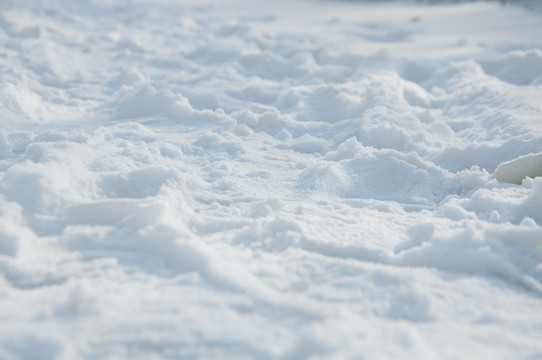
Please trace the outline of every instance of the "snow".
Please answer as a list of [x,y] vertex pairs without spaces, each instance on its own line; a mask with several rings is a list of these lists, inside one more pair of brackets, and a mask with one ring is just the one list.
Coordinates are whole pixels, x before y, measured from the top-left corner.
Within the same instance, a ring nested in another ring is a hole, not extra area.
[[384,359],[542,358],[542,37],[541,8],[532,2],[409,1],[245,0],[170,0],[104,1],[32,0],[0,3],[0,359]]

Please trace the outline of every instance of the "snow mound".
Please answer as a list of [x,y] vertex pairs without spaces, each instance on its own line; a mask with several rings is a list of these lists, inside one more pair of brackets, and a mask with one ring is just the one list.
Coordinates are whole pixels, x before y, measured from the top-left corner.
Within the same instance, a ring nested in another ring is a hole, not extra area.
[[533,49],[525,51],[517,50],[506,55],[503,59],[495,61],[488,61],[482,62],[482,66],[487,73],[495,76],[504,81],[517,85],[542,85],[542,51],[538,49]]

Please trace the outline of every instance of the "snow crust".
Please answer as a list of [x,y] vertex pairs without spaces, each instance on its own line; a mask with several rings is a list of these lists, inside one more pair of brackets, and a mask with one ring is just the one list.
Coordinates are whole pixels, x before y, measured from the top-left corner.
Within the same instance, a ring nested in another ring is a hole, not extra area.
[[493,2],[443,2],[262,1],[232,0],[201,2],[161,0],[109,1],[32,0],[0,3],[0,359],[462,359],[534,359],[542,357],[542,81],[542,13],[523,6]]

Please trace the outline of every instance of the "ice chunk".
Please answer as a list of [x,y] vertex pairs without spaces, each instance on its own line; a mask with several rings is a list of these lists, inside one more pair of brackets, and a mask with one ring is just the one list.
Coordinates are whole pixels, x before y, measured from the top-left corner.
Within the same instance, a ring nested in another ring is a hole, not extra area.
[[501,163],[496,169],[494,174],[496,179],[503,182],[519,184],[527,177],[535,178],[534,177],[542,176],[542,153],[532,154],[519,157],[513,160]]

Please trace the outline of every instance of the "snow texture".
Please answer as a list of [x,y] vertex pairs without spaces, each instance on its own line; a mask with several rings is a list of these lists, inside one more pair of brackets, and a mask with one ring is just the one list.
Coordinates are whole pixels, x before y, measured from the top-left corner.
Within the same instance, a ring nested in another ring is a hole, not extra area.
[[531,2],[332,1],[166,0],[105,1],[29,0],[0,2],[0,359],[542,359],[542,84],[542,11]]

